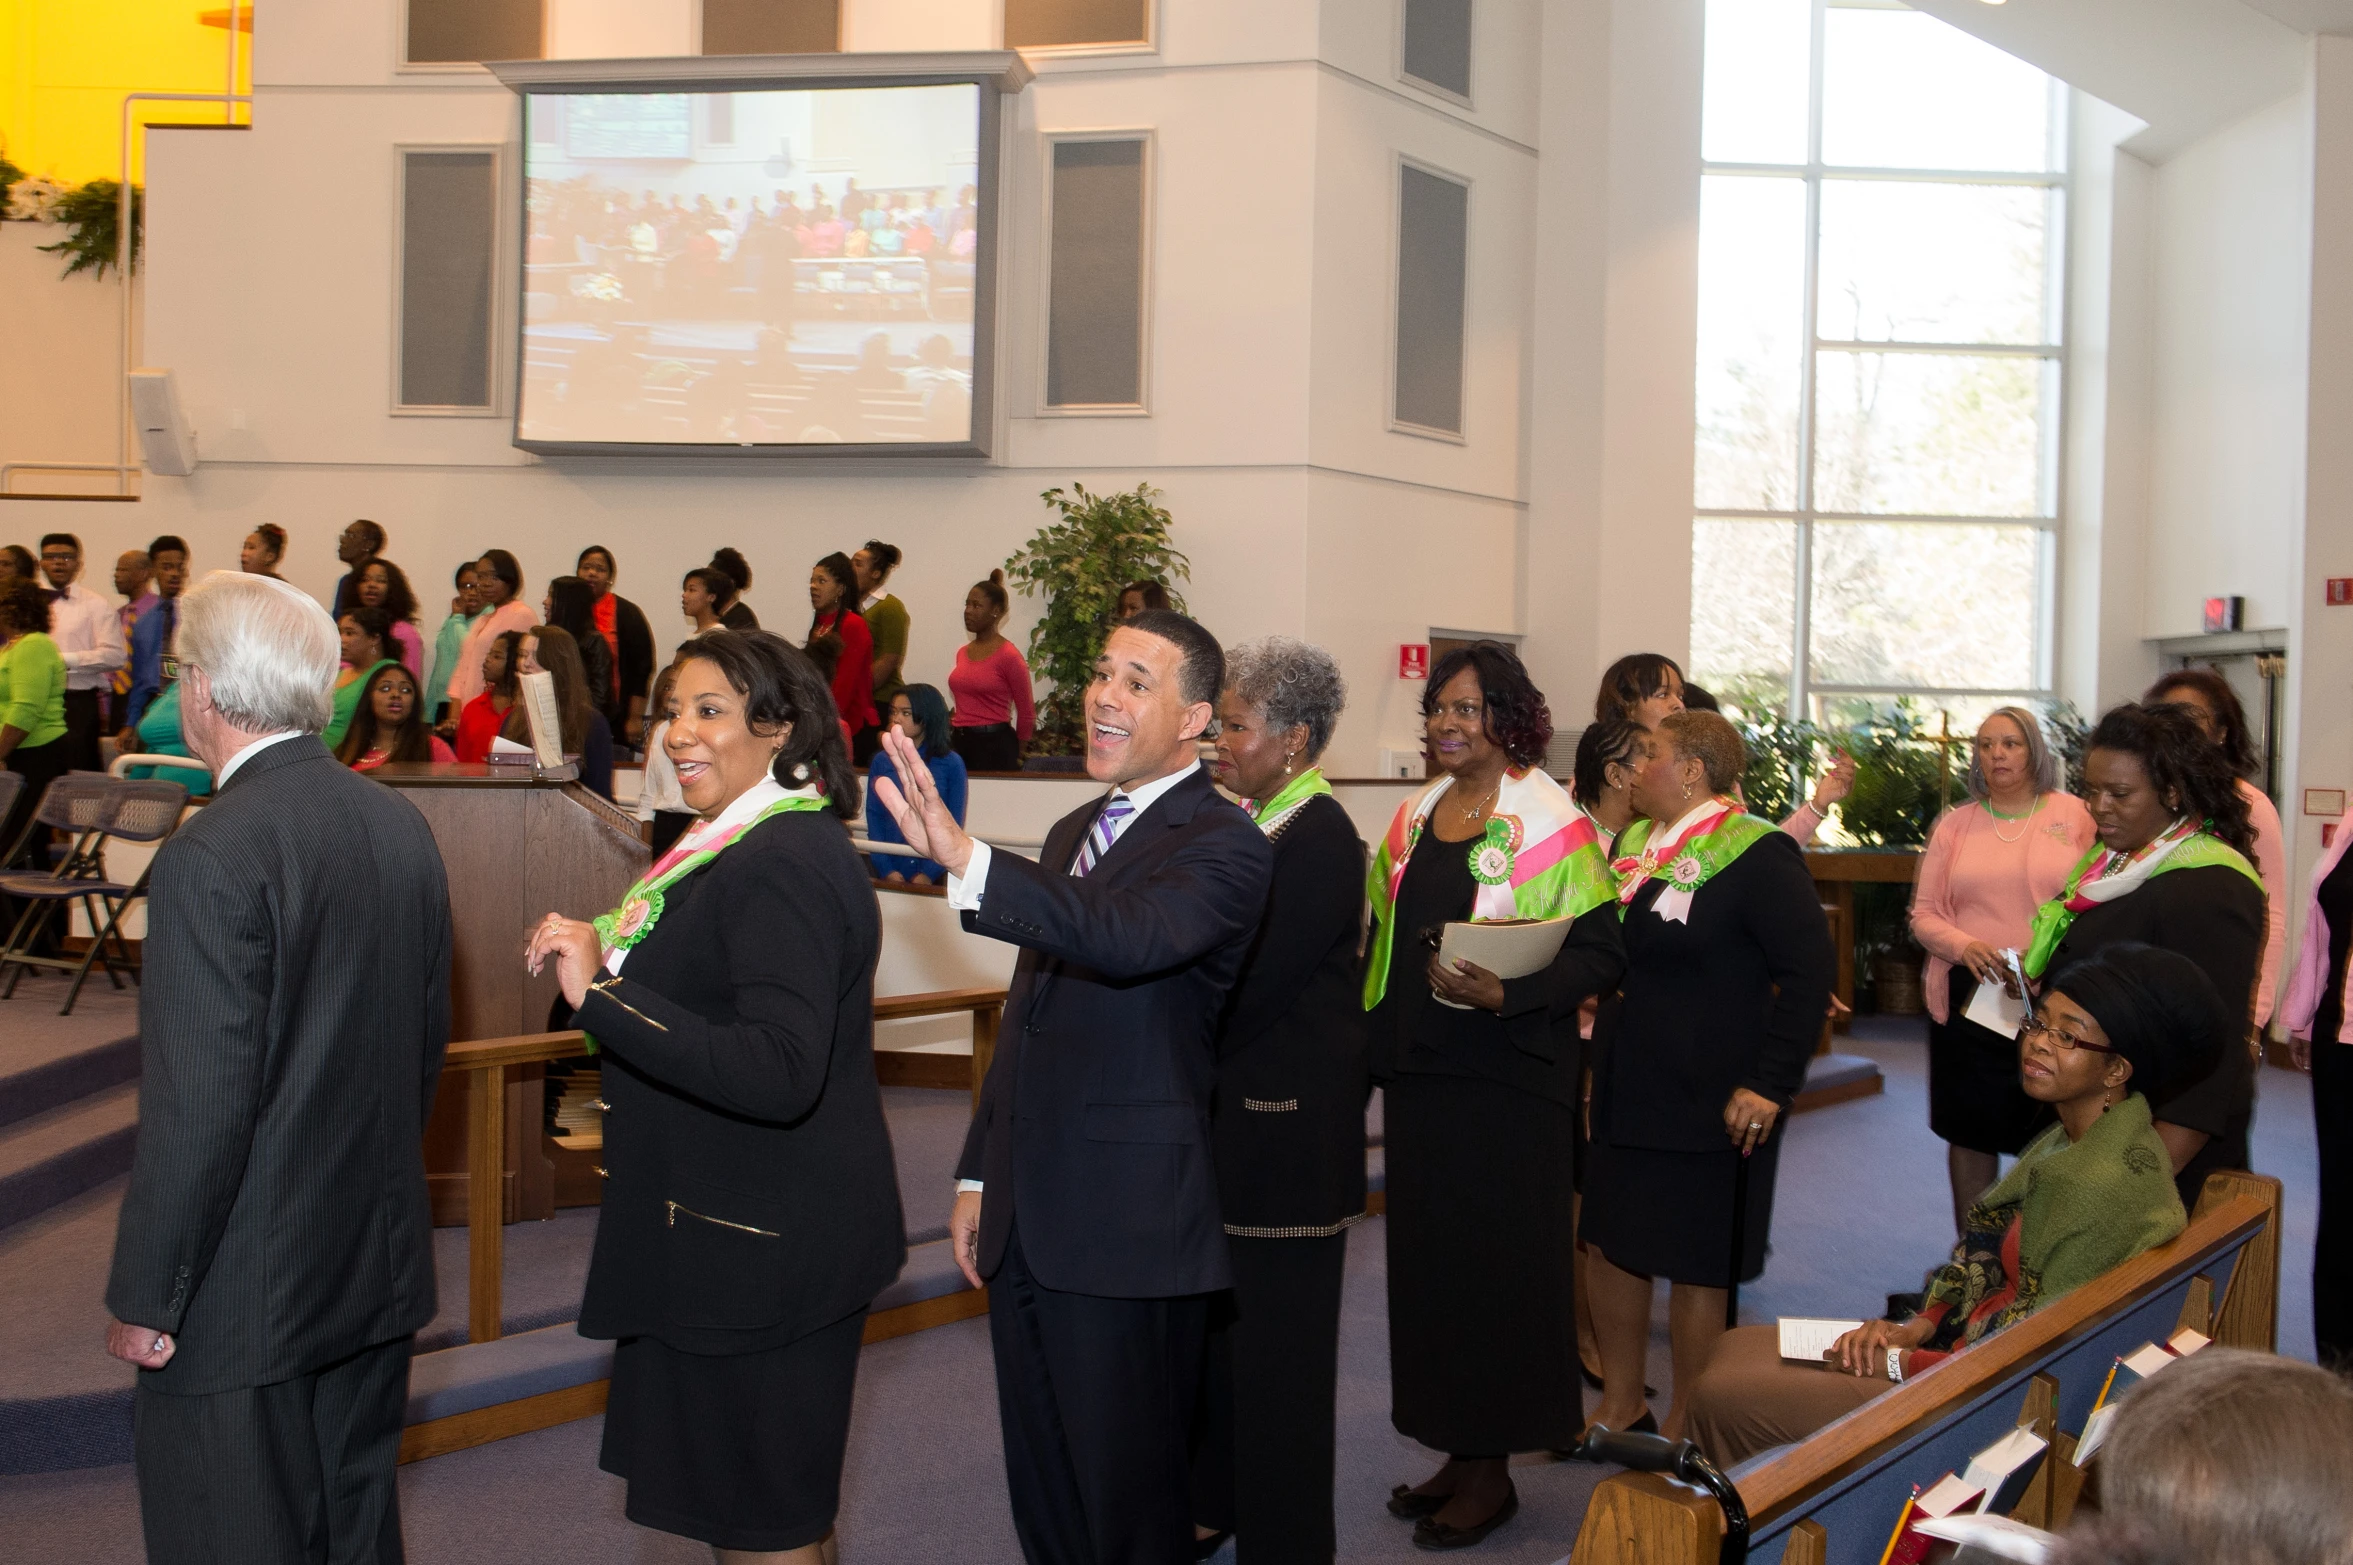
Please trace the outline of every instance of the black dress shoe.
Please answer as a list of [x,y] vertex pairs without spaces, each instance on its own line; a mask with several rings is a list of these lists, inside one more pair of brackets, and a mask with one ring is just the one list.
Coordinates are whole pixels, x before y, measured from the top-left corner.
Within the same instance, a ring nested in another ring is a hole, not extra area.
[[1415,1493],[1411,1485],[1400,1484],[1393,1488],[1387,1507],[1391,1515],[1403,1520],[1417,1520],[1430,1516],[1449,1501],[1451,1495],[1423,1495]]
[[1515,1516],[1519,1507],[1516,1486],[1507,1485],[1506,1497],[1494,1513],[1482,1522],[1467,1528],[1455,1527],[1439,1521],[1433,1514],[1417,1521],[1412,1541],[1419,1548],[1436,1551],[1471,1547],[1481,1542],[1492,1532]]

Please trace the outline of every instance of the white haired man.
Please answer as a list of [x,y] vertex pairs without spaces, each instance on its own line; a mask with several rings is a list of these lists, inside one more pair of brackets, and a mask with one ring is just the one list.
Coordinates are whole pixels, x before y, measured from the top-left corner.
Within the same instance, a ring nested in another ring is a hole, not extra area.
[[425,821],[402,796],[340,766],[320,741],[340,654],[336,628],[314,601],[277,579],[216,571],[181,599],[176,658],[186,743],[218,778],[215,799],[162,847],[153,868],[140,1025],[143,1065],[140,1133],[107,1292],[109,1352],[139,1367],[134,1440],[147,1554],[151,1562],[399,1561],[402,1556],[394,1477],[413,1335],[436,1309],[422,1140],[448,1038],[451,932],[444,867]]

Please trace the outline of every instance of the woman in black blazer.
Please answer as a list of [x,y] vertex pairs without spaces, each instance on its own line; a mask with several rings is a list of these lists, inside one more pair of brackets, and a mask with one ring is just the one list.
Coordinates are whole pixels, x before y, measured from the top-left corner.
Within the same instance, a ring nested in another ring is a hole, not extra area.
[[2169,1149],[2184,1210],[2191,1210],[2210,1171],[2247,1168],[2254,1093],[2252,1018],[2266,932],[2266,894],[2254,859],[2254,834],[2247,801],[2220,748],[2206,739],[2193,714],[2178,704],[2122,705],[2104,715],[2088,740],[2083,791],[2099,837],[2057,896],[2038,911],[2025,971],[2034,979],[2119,942],[2138,942],[2177,952],[2203,968],[2231,1018],[2229,1044],[2213,1072],[2152,1103],[2156,1131]]
[[1835,962],[1827,923],[1797,841],[1733,803],[1746,752],[1736,730],[1715,712],[1686,711],[1663,718],[1631,792],[1640,815],[1616,846],[1627,967],[1618,994],[1602,1004],[1597,1022],[1591,1133],[1580,1229],[1589,1262],[1589,1294],[1606,1384],[1594,1421],[1615,1431],[1654,1427],[1644,1400],[1644,1364],[1655,1278],[1669,1278],[1674,1400],[1660,1433],[1680,1438],[1688,1400],[1724,1327],[1726,1291],[1732,1284],[1733,1201],[1741,1160],[1749,1162],[1740,1282],[1761,1273],[1769,1230],[1781,1117],[1800,1088],[1827,1009]]
[[1347,693],[1338,665],[1322,648],[1272,636],[1228,651],[1215,767],[1221,785],[1241,798],[1273,845],[1275,864],[1266,911],[1222,1019],[1211,1123],[1212,1153],[1234,1278],[1231,1300],[1214,1313],[1203,1408],[1193,1464],[1195,1522],[1213,1533],[1234,1532],[1248,1565],[1329,1565],[1337,1553],[1333,1503],[1338,1332],[1347,1229],[1365,1216],[1365,1106],[1369,1085],[1357,958],[1365,909],[1363,844],[1316,763],[1336,727]]
[[870,883],[842,828],[860,798],[825,683],[802,654],[769,633],[714,632],[700,639],[675,678],[664,748],[700,821],[594,926],[549,914],[529,940],[532,969],[553,958],[563,992],[604,1059],[606,1192],[579,1327],[584,1336],[617,1340],[600,1465],[627,1479],[630,1519],[713,1545],[816,1565],[833,1530],[857,1358],[867,1306],[904,1263],[903,1221],[871,1054],[872,987],[880,920]]

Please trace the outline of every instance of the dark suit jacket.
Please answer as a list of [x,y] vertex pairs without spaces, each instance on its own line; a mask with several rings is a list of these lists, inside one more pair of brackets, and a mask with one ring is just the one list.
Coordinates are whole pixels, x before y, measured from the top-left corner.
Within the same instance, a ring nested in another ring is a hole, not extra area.
[[626,961],[618,985],[589,994],[575,1019],[602,1047],[606,1187],[579,1330],[591,1338],[649,1335],[689,1352],[726,1355],[782,1345],[862,1308],[896,1276],[905,1258],[904,1224],[872,1056],[873,977],[881,938],[875,892],[837,817],[797,811],[765,820],[704,867],[667,888],[662,915]]
[[1215,1073],[1214,1039],[1223,1002],[1242,965],[1265,903],[1274,854],[1261,830],[1198,769],[1135,817],[1085,880],[1066,873],[1103,803],[1099,799],[1059,821],[1049,834],[1042,864],[993,852],[979,912],[963,914],[965,928],[1024,946],[958,1176],[985,1180],[980,1246],[981,1272],[994,1276],[1016,1220],[1029,1269],[1049,1289],[1108,1297],[1170,1297],[1223,1289],[1232,1281],[1209,1153],[1209,1113]]
[[1617,1000],[1600,1007],[1592,1125],[1595,1141],[1670,1151],[1722,1151],[1727,1145],[1721,1114],[1735,1087],[1746,1087],[1786,1108],[1803,1085],[1806,1066],[1822,1030],[1836,963],[1826,918],[1796,839],[1776,830],[1756,842],[1694,895],[1688,922],[1663,921],[1651,910],[1663,887],[1655,881],[1636,895],[1622,929],[1627,965]]
[[1230,1232],[1289,1238],[1298,1230],[1332,1230],[1365,1211],[1365,1107],[1370,1084],[1358,951],[1365,921],[1365,849],[1345,809],[1325,794],[1310,799],[1271,838],[1275,861],[1267,905],[1217,1039],[1218,1066],[1212,1119],[1214,1160],[1224,1223]]
[[143,1070],[136,1156],[119,1226],[106,1304],[118,1319],[176,1334],[177,1356],[145,1380],[156,1390],[195,1395],[282,1381],[421,1328],[436,1311],[430,1220],[421,1144],[448,1038],[451,929],[443,861],[423,817],[401,794],[342,767],[315,737],[277,742],[241,765],[214,799],[165,844],[154,862],[140,1019]]
[[632,602],[615,594],[615,633],[618,646],[618,693],[608,702],[600,688],[596,705],[604,711],[614,738],[620,738],[630,699],[649,696],[651,679],[658,665],[650,626],[642,610]]
[[2138,942],[2179,953],[2197,964],[2213,982],[2231,1022],[2218,1066],[2202,1080],[2170,1086],[2163,1100],[2151,1099],[2154,1118],[2222,1137],[2245,1129],[2253,1108],[2253,1063],[2247,1043],[2266,927],[2265,891],[2233,868],[2215,865],[2179,870],[2151,877],[2135,891],[2080,913],[2053,954],[2045,979],[2056,979],[2069,964],[2120,942]]

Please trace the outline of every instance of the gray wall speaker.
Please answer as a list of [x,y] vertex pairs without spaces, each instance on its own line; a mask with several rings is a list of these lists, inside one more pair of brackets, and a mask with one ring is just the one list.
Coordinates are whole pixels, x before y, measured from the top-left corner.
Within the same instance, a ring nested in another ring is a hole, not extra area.
[[171,370],[142,368],[129,371],[131,407],[147,469],[161,475],[181,477],[191,475],[199,463],[195,434],[181,408]]

